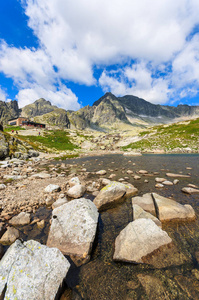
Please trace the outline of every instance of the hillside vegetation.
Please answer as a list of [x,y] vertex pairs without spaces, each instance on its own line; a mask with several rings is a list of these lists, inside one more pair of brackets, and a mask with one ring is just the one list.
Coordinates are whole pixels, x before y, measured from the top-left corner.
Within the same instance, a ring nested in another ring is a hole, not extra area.
[[199,152],[199,118],[193,120],[181,122],[169,125],[162,125],[156,126],[151,128],[146,131],[142,131],[138,136],[143,138],[139,141],[130,144],[127,146],[121,148],[124,150],[133,149],[150,152],[151,151],[163,150],[166,152],[172,152],[176,153],[183,152]]

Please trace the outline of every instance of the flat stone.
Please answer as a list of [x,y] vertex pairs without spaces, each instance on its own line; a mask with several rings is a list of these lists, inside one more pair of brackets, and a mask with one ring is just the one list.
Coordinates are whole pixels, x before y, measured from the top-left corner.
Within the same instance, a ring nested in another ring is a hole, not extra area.
[[155,216],[156,216],[156,213],[154,204],[153,199],[151,195],[151,193],[147,193],[142,196],[133,197],[132,200],[132,205],[136,204],[138,205],[144,210],[150,213]]
[[161,183],[167,180],[165,178],[161,178],[157,177],[155,179],[156,182]]
[[43,300],[45,299],[54,300],[59,288],[61,285],[69,269],[70,265],[68,261],[57,248],[48,248],[47,246],[43,245],[36,241],[31,240],[23,243],[18,239],[7,251],[0,262],[0,298],[3,294],[4,287],[6,290],[4,299],[19,299]]
[[127,170],[126,173],[129,174],[133,174],[133,171],[131,170]]
[[138,173],[141,174],[148,174],[148,171],[144,170],[139,170]]
[[141,218],[148,219],[150,219],[155,222],[155,224],[161,228],[162,226],[161,222],[154,216],[151,214],[143,210],[139,205],[135,204],[132,205],[133,209],[133,219],[134,221]]
[[136,175],[134,177],[135,180],[140,180],[142,178],[140,176]]
[[167,180],[162,182],[163,185],[172,186],[173,184],[173,182]]
[[179,174],[171,173],[166,173],[166,176],[171,177],[177,177],[186,178],[190,178],[190,175]]
[[57,185],[51,184],[50,184],[43,190],[47,193],[58,192],[62,189]]
[[146,257],[154,251],[158,249],[163,246],[169,245],[172,241],[166,232],[161,229],[150,219],[137,219],[126,226],[120,233],[116,239],[115,244],[115,250],[113,258],[114,260],[138,263],[144,263],[144,257]]
[[122,201],[124,195],[130,196],[136,194],[138,190],[132,185],[128,184],[128,185],[118,182],[114,181],[102,189],[94,200],[93,202],[96,206],[97,208],[101,210],[105,208],[111,207],[114,204],[121,201]]
[[199,189],[197,189],[189,187],[184,187],[183,189],[182,187],[182,192],[189,194],[199,194]]
[[101,171],[97,171],[96,174],[99,175],[105,175],[107,173],[106,170],[99,170]]
[[86,190],[86,187],[83,185],[74,185],[74,186],[70,188],[67,192],[67,195],[72,198],[76,198],[75,199],[79,198],[83,196]]
[[93,202],[84,198],[73,200],[59,207],[54,209],[52,213],[52,221],[48,237],[47,244],[50,247],[57,247],[65,255],[75,255],[84,258],[91,253],[92,245],[95,237],[98,219],[98,212],[96,207]]
[[159,183],[158,183],[154,186],[157,188],[163,188],[165,186],[163,184]]
[[18,240],[19,236],[19,231],[16,229],[12,227],[8,227],[6,231],[3,235],[0,240],[0,244],[6,245],[10,245],[16,241],[17,238]]
[[9,219],[9,224],[13,226],[26,225],[30,223],[30,214],[25,212],[23,212],[19,213],[16,217],[15,215],[10,221]]
[[191,187],[197,189],[199,188],[197,185],[192,184],[188,184],[187,187]]
[[158,217],[160,221],[177,220],[185,220],[190,219],[192,220],[196,218],[194,210],[191,206],[192,205],[182,205],[179,203],[168,198],[166,198],[155,193],[152,193],[153,196],[158,210]]
[[40,172],[42,173],[38,173],[31,176],[29,177],[31,178],[46,179],[53,177],[50,175],[52,174],[44,173]]

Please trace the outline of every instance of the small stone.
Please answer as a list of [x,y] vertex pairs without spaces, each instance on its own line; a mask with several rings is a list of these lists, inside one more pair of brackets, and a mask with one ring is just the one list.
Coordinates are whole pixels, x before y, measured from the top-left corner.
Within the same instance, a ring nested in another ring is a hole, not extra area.
[[178,178],[177,180],[176,178],[173,182],[174,185],[178,184],[179,182]]
[[51,206],[55,201],[53,197],[51,196],[49,197],[47,197],[46,200],[46,204],[47,206]]
[[78,177],[74,177],[70,179],[69,182],[70,187],[72,187],[76,185],[80,185],[81,184],[79,178]]
[[19,236],[19,231],[16,229],[12,227],[8,227],[6,232],[3,235],[0,240],[0,244],[6,245],[10,245],[16,241],[17,238],[18,240]]
[[161,183],[167,180],[165,178],[161,178],[157,177],[156,179],[155,177],[155,181],[159,183]]
[[165,186],[163,184],[159,183],[158,183],[154,186],[157,188],[163,188]]
[[28,213],[23,212],[19,213],[16,217],[15,215],[9,222],[10,225],[17,226],[21,225],[23,225],[21,226],[26,225],[30,223],[30,214]]
[[167,181],[162,182],[163,185],[172,186],[173,184],[173,182],[169,181],[165,180]]
[[52,204],[52,209],[54,209],[68,202],[67,198],[66,197],[64,198],[60,198]]
[[149,172],[145,170],[139,170],[139,172],[137,173],[142,174],[147,174]]
[[49,184],[45,189],[44,191],[47,193],[58,192],[62,189],[57,185],[51,184]]
[[37,227],[41,229],[43,229],[45,225],[45,220],[40,220],[42,221],[37,222]]
[[101,171],[97,171],[96,174],[97,175],[105,175],[107,173],[106,170],[99,170]]
[[137,180],[141,179],[141,177],[137,175],[136,176],[135,174],[134,179]]
[[0,184],[0,190],[2,190],[6,189],[6,185],[4,184]]
[[67,194],[69,197],[77,199],[78,198],[82,197],[86,190],[86,187],[83,185],[76,185],[72,187],[67,191]]

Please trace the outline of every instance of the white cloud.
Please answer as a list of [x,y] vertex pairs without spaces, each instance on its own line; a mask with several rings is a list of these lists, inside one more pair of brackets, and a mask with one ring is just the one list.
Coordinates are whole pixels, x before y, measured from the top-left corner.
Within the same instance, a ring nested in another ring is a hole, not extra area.
[[[39,96],[38,92],[47,91],[47,95],[52,97],[53,101],[60,105],[64,102],[65,107],[72,106],[71,98],[74,102],[74,107],[79,107],[77,100],[74,96],[73,92],[60,85],[61,80],[69,80],[79,84],[92,85],[97,82],[93,71],[95,67],[104,69],[100,78],[99,82],[105,91],[112,90],[116,95],[133,94],[144,98],[155,103],[165,103],[173,94],[184,95],[189,91],[198,89],[199,68],[198,64],[199,40],[197,36],[187,39],[194,27],[198,24],[199,6],[199,0],[150,0],[122,0],[76,0],[72,1],[66,0],[21,0],[25,8],[25,12],[28,17],[28,24],[38,39],[40,46],[36,49],[23,49],[11,47],[2,40],[0,48],[0,70],[8,77],[12,78],[20,91],[18,95],[20,103],[24,102],[29,90],[29,100],[35,96],[47,98],[43,94]],[[117,63],[119,66],[115,74],[108,72],[106,68]],[[131,66],[125,67],[131,61],[135,61]],[[167,64],[172,66],[171,70],[167,70]],[[164,73],[163,75],[158,75],[158,71]],[[55,73],[54,65],[58,71]]]
[[165,78],[159,78],[153,77],[153,72],[147,66],[144,62],[141,62],[136,64],[131,67],[127,67],[123,70],[120,70],[119,74],[110,72],[109,73],[104,71],[100,77],[99,82],[102,88],[105,92],[110,91],[114,94],[118,96],[126,95],[135,95],[141,98],[143,98],[150,102],[155,104],[160,103],[158,104],[163,104],[167,102],[172,91],[171,88],[169,91],[169,80]]
[[1,85],[0,87],[0,101],[6,101],[7,95],[7,94],[4,89],[1,88]]
[[26,105],[31,103],[40,98],[45,98],[45,99],[50,101],[52,104],[65,109],[68,110],[76,110],[80,109],[80,104],[76,101],[78,100],[74,93],[69,89],[64,86],[61,86],[59,90],[54,89],[48,90],[39,86],[35,85],[37,86],[32,86],[32,88],[26,89],[21,89],[16,97],[18,101],[19,105],[19,107],[22,107]]

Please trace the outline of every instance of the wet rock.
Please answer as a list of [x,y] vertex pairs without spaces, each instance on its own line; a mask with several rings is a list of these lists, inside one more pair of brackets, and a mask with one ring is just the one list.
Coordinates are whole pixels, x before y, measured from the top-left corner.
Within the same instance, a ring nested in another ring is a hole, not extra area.
[[184,187],[183,189],[182,187],[182,192],[189,194],[199,194],[199,189],[197,189],[189,187]]
[[155,217],[156,215],[156,213],[154,204],[153,200],[151,196],[151,193],[147,193],[140,197],[141,196],[133,197],[132,200],[132,205],[136,204],[138,205],[144,210],[154,215]]
[[68,255],[75,255],[81,258],[85,258],[91,251],[93,242],[95,237],[98,219],[98,212],[96,206],[90,200],[83,198],[73,200],[53,210],[52,215],[52,221],[47,242],[47,245],[51,247],[57,247],[63,254]]
[[62,189],[57,185],[51,184],[50,184],[43,190],[47,193],[58,192]]
[[177,177],[186,178],[190,178],[190,175],[179,174],[171,173],[166,173],[166,176],[171,177]]
[[158,249],[163,246],[169,245],[172,241],[166,232],[161,229],[150,219],[137,219],[126,226],[120,233],[116,239],[115,244],[115,250],[113,258],[114,260],[138,263],[144,263],[144,258],[146,257],[154,251]]
[[96,206],[97,208],[101,210],[107,208],[111,206],[115,203],[122,201],[122,199],[124,195],[128,195],[128,196],[136,194],[138,190],[133,186],[129,184],[127,185],[124,184],[119,182],[113,181],[102,189],[94,200],[93,202]]
[[155,222],[155,224],[161,228],[162,226],[161,222],[154,216],[151,214],[143,210],[139,205],[135,204],[132,205],[133,209],[133,219],[134,221],[141,218],[148,219],[150,219]]
[[138,173],[141,174],[148,174],[148,171],[144,170],[139,170]]
[[29,224],[30,222],[30,214],[25,212],[23,212],[19,213],[16,217],[15,215],[10,221],[9,219],[9,224],[14,226],[25,225]]
[[199,270],[195,269],[194,270],[193,268],[192,273],[195,277],[198,281],[199,279]]
[[163,184],[159,183],[158,183],[154,186],[157,188],[163,188],[165,186]]
[[156,277],[143,274],[138,274],[137,276],[146,293],[150,300],[151,299],[156,300],[163,299],[167,300],[171,299],[169,293],[165,287],[163,285],[159,278],[156,278]]
[[0,244],[6,245],[10,245],[16,241],[17,238],[18,240],[19,236],[19,231],[16,229],[12,227],[8,227],[6,231],[3,235],[0,240]]
[[106,170],[99,170],[101,171],[97,171],[96,174],[97,175],[105,175],[107,173]]
[[2,190],[6,189],[6,185],[4,184],[0,184],[0,190]]
[[157,177],[156,179],[155,177],[155,181],[159,183],[161,183],[167,180],[165,178],[161,178]]
[[52,209],[54,209],[61,206],[62,205],[68,203],[68,201],[66,197],[62,198],[60,198],[52,204]]
[[173,182],[167,180],[161,183],[164,185],[171,186],[173,185]]
[[176,281],[181,288],[185,293],[185,298],[187,294],[187,299],[199,299],[199,285],[198,281],[195,281],[193,285],[193,279],[180,275],[174,277]]
[[57,248],[50,248],[37,242],[32,240],[22,243],[21,241],[17,240],[7,251],[0,262],[0,298],[2,295],[4,288],[6,288],[5,299],[24,299],[41,300],[45,299],[54,300],[60,286],[69,269],[70,265],[68,261]]
[[41,229],[43,229],[45,225],[45,220],[40,220],[42,221],[37,222],[37,227]]
[[83,185],[74,185],[74,186],[70,188],[67,192],[67,195],[72,198],[76,198],[75,199],[79,198],[83,196],[86,190],[86,187]]
[[178,178],[177,180],[176,178],[173,182],[174,185],[178,184],[179,182]]
[[72,187],[76,185],[80,185],[81,183],[78,177],[74,177],[70,179],[69,182],[70,187]]
[[185,219],[183,220],[192,219],[190,220],[195,219],[195,213],[193,209],[190,205],[182,205],[179,203],[170,199],[159,195],[155,193],[152,193],[153,198],[156,204],[158,212],[158,217],[160,221],[166,221],[174,219],[176,220],[180,220]]

